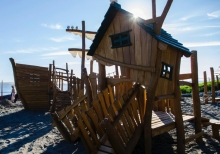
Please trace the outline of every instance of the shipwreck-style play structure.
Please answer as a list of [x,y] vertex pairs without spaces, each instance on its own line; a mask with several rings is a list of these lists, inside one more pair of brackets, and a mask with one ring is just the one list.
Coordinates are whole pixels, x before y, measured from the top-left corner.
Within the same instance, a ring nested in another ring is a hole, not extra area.
[[30,65],[15,63],[14,58],[9,58],[10,62],[11,62],[14,75],[14,79],[17,92],[18,95],[23,105],[26,110],[49,110],[49,98],[48,91],[50,84],[49,85],[50,81],[49,69],[46,67],[42,67],[38,66]]
[[[201,112],[198,85],[198,76],[197,51],[190,51],[168,33],[161,28],[173,0],[168,0],[164,10],[160,17],[156,17],[156,7],[155,0],[152,0],[152,10],[153,18],[148,20],[136,18],[130,13],[122,9],[118,3],[112,2],[106,13],[101,25],[97,32],[88,52],[88,55],[98,62],[99,70],[98,75],[92,72],[88,75],[86,69],[82,69],[82,79],[80,79],[74,76],[73,71],[69,71],[67,64],[65,69],[57,68],[54,63],[45,68],[16,64],[12,58],[11,60],[14,73],[15,83],[20,98],[23,104],[26,109],[40,109],[44,107],[50,111],[52,121],[52,125],[56,127],[66,141],[75,141],[79,138],[82,140],[88,153],[114,153],[123,154],[132,153],[141,135],[144,135],[145,145],[145,153],[151,153],[151,138],[176,128],[177,142],[177,153],[183,153],[185,149],[185,144],[193,140],[197,142],[201,142],[203,133],[202,126],[212,125],[213,137],[219,138],[219,134],[220,122],[214,120],[201,117]],[[192,86],[193,110],[193,115],[188,115],[181,112],[181,98],[180,85],[187,85]],[[191,72],[186,74],[180,74],[180,69],[181,59],[183,56],[191,58]],[[121,72],[121,76],[118,75],[110,77],[106,75],[106,67],[112,65],[120,67]],[[194,123],[194,135],[185,139],[184,124],[186,121]],[[67,90],[63,90],[62,86],[65,81],[67,84]],[[85,89],[81,89],[82,80],[85,85]],[[43,100],[40,104],[38,99]],[[190,79],[191,82],[185,81]]]

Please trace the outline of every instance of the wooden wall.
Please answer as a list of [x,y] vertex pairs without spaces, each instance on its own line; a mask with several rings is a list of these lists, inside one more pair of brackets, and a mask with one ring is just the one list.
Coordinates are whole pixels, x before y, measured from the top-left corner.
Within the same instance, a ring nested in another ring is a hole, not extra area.
[[[135,18],[128,17],[122,13],[118,12],[115,17],[113,21],[110,25],[103,38],[95,52],[95,54],[113,61],[112,64],[114,64],[114,61],[121,62],[127,64],[137,65],[146,67],[155,67],[157,48],[158,42],[150,35],[138,25],[136,24],[135,19]],[[112,44],[111,39],[109,35],[115,34],[123,32],[128,30],[131,30],[130,35],[131,46],[129,46],[118,48],[111,49]],[[136,81],[146,85],[147,84],[148,84],[151,76],[151,72],[138,71],[138,70],[131,69],[130,72],[130,76],[133,81]],[[100,62],[104,64],[104,62],[103,62],[99,60],[96,61]]]
[[16,64],[16,71],[14,75],[16,76],[17,87],[16,88],[20,94],[24,99],[22,103],[24,103],[27,107],[27,109],[32,110],[49,110],[49,104],[48,100],[49,100],[48,90],[48,86],[49,72],[48,68],[44,67],[35,66],[29,65],[20,64]]
[[[156,96],[169,94],[173,94],[174,92],[174,84],[176,79],[175,78],[176,71],[179,70],[180,64],[180,62],[177,62],[178,58],[178,53],[181,52],[176,49],[172,47],[168,46],[167,49],[168,50],[162,51],[162,62],[164,62],[168,64],[173,66],[172,80],[165,79],[160,77],[158,81],[157,89],[156,92]],[[161,72],[161,67],[160,70]],[[181,55],[180,53],[179,55]],[[177,80],[179,80],[178,78]],[[162,64],[161,65],[162,67]]]

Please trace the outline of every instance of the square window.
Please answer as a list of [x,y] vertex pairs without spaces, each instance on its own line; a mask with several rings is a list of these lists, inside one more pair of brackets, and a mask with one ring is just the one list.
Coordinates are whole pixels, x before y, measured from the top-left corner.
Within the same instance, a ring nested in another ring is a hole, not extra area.
[[172,78],[173,66],[170,65],[164,62],[162,62],[161,73],[160,77],[170,80],[172,80]]

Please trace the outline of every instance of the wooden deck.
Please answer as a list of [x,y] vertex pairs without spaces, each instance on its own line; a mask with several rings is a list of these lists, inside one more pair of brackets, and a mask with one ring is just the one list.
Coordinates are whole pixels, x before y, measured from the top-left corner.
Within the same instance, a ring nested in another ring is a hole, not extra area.
[[[172,113],[157,111],[153,111],[152,116],[151,129],[152,127],[152,136],[156,136],[163,133],[173,129],[175,128],[175,118],[173,114]],[[194,116],[190,115],[182,115],[183,119],[183,121],[189,121],[194,119]]]

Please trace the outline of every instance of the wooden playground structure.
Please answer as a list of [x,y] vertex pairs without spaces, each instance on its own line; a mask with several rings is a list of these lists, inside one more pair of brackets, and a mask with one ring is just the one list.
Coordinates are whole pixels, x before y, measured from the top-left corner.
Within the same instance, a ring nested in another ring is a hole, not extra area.
[[[211,125],[214,139],[219,137],[220,122],[212,119],[202,118],[201,113],[200,101],[198,87],[198,75],[197,54],[196,50],[191,52],[169,34],[161,28],[173,0],[168,0],[164,10],[160,17],[156,17],[156,11],[155,0],[152,0],[153,19],[145,20],[139,18],[134,19],[132,14],[122,9],[120,5],[114,2],[110,6],[88,52],[98,63],[99,67],[99,71],[98,75],[92,72],[88,75],[86,69],[82,69],[81,80],[74,75],[72,70],[69,72],[67,63],[65,69],[57,68],[54,62],[46,68],[16,64],[12,58],[10,59],[14,73],[15,84],[20,98],[23,104],[25,109],[45,109],[50,110],[52,122],[52,125],[56,127],[66,141],[75,141],[79,138],[82,140],[88,153],[113,153],[124,154],[131,153],[143,133],[145,141],[145,153],[151,153],[151,138],[176,128],[177,136],[177,153],[183,153],[185,149],[185,144],[193,140],[199,143],[202,139],[203,132],[201,127]],[[189,115],[182,113],[180,103],[181,99],[180,84],[192,86],[193,110],[193,115]],[[181,56],[189,57],[191,60],[191,72],[186,74],[180,74]],[[111,77],[106,77],[106,66],[119,65],[121,72],[121,76],[116,75]],[[195,134],[189,138],[185,138],[184,125],[186,121],[194,123]],[[67,90],[62,89],[64,81],[67,85]],[[182,81],[190,78],[191,82]],[[33,94],[39,90],[38,96]]]

